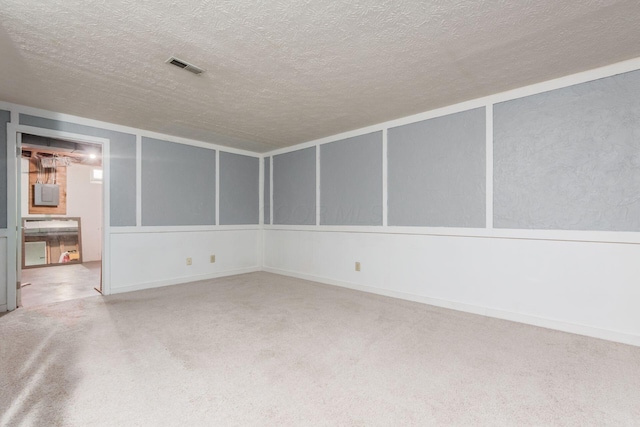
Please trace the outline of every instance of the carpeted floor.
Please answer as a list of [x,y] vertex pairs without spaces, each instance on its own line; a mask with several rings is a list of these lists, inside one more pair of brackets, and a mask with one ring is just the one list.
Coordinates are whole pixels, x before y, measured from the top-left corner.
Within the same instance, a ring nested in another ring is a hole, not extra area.
[[640,424],[640,348],[593,339],[264,273],[250,274],[107,297],[99,296],[17,310],[0,317],[0,426],[158,426],[335,425],[352,426],[499,425],[628,426]]

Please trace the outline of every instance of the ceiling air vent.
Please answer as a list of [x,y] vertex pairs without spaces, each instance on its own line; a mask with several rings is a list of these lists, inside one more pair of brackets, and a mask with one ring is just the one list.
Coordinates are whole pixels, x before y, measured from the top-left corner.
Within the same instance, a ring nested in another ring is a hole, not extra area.
[[165,62],[174,65],[178,67],[186,70],[198,75],[202,74],[205,70],[202,69],[194,65],[182,60],[175,57],[171,57]]

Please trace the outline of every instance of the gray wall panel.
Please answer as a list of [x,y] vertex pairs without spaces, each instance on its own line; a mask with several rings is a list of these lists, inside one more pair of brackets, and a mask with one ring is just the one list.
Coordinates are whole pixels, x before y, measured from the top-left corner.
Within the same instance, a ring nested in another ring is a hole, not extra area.
[[274,224],[303,225],[315,225],[316,221],[316,147],[308,148],[274,156],[273,161],[273,178]]
[[37,127],[104,138],[110,139],[110,226],[136,226],[136,139],[135,135],[66,122],[22,114],[19,115],[20,124]]
[[213,150],[148,138],[142,138],[142,225],[147,226],[210,225],[215,225],[215,177],[216,152]]
[[259,224],[259,158],[224,152],[220,152],[220,159],[219,164],[220,170],[219,175],[220,183],[219,187],[220,191],[219,201],[220,205],[220,225],[247,224]]
[[8,111],[0,110],[0,228],[7,229],[7,148],[7,124],[10,120],[10,112]]
[[640,231],[640,72],[636,71],[494,105],[494,226],[502,228],[633,231]]
[[110,139],[110,153],[109,157],[110,163],[110,222],[111,226],[136,226],[136,155],[136,147],[135,136],[129,135],[132,138],[121,138],[115,134]]
[[270,177],[270,163],[271,157],[265,157],[264,160],[264,180],[263,184],[264,204],[264,224],[270,224],[271,222],[270,214],[271,208],[271,200]]
[[320,145],[320,195],[321,199],[320,208],[320,224],[325,225],[382,225],[382,131],[372,133],[326,144]]
[[471,110],[389,129],[388,136],[388,225],[399,226],[486,227],[486,139],[485,108]]

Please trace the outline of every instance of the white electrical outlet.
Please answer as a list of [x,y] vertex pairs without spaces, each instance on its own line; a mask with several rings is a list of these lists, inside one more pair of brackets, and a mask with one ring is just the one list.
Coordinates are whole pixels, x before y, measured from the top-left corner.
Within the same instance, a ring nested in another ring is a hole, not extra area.
[[216,261],[216,256],[214,255],[210,255],[210,263],[215,263]]
[[186,265],[188,266],[192,265],[192,259],[193,258],[189,257],[187,258],[186,259]]
[[360,270],[361,272],[361,266],[360,262],[355,262],[355,271],[359,272]]

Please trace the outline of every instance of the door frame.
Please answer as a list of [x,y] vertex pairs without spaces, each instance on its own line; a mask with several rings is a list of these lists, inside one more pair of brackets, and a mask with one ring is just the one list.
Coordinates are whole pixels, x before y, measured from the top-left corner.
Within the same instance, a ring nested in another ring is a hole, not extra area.
[[21,270],[22,225],[20,200],[21,158],[21,134],[28,134],[45,137],[62,139],[80,143],[99,144],[102,149],[102,167],[103,171],[102,194],[102,252],[101,269],[102,291],[103,295],[109,295],[111,290],[110,281],[110,175],[110,139],[18,124],[11,122],[7,124],[7,249],[7,310],[11,311],[17,308],[17,291]]

